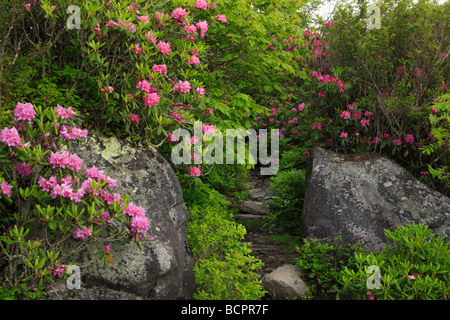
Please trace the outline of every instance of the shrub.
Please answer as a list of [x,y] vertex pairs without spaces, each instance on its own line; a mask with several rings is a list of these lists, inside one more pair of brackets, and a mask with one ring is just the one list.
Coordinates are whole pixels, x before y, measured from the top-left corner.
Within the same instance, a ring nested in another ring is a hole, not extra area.
[[305,188],[306,169],[290,169],[292,170],[280,171],[275,176],[271,178],[271,185],[274,192],[274,197],[269,201],[272,208],[269,220],[276,224],[280,231],[286,232],[294,236],[302,236],[302,212]]
[[[443,237],[439,237],[430,231],[427,226],[422,223],[418,225],[414,224],[406,226],[398,226],[395,231],[385,230],[385,234],[388,239],[392,240],[392,244],[384,247],[380,253],[373,252],[368,254],[355,253],[356,266],[345,266],[338,278],[338,297],[344,299],[359,299],[404,300],[430,300],[449,299],[450,289],[450,249],[448,243],[443,242]],[[371,265],[379,267],[380,273],[380,287],[368,290],[367,282],[371,282],[365,269]]]
[[201,300],[258,300],[264,295],[257,272],[262,268],[262,261],[250,255],[251,251],[247,244],[243,242],[246,231],[244,227],[232,221],[232,213],[225,207],[219,205],[207,206],[190,206],[189,211],[191,220],[188,227],[188,240],[193,252],[196,263],[195,270],[197,289],[194,298]]
[[[140,241],[146,238],[149,222],[145,215],[145,208],[138,207],[130,201],[130,197],[112,192],[117,181],[95,167],[87,168],[83,167],[83,160],[74,153],[69,152],[72,143],[80,142],[87,137],[88,131],[79,128],[75,110],[60,106],[49,108],[18,102],[13,113],[15,119],[10,119],[11,127],[4,127],[0,133],[0,219],[3,228],[0,235],[1,263],[2,274],[8,286],[20,288],[24,283],[26,288],[41,287],[55,277],[64,275],[68,265],[60,264],[64,259],[64,252],[54,252],[60,243],[69,238],[88,241],[127,241],[134,240],[140,246]],[[110,256],[109,243],[103,255],[107,264]],[[37,228],[43,228],[43,234],[38,232]],[[106,232],[110,234],[103,238]]]
[[362,252],[363,250],[360,246],[347,244],[343,246],[341,238],[337,237],[332,241],[320,241],[316,239],[304,239],[302,245],[298,248],[299,256],[296,262],[300,267],[302,271],[314,285],[318,293],[326,294],[327,295],[332,293],[334,287],[337,283],[341,271],[346,267],[352,268],[356,263],[354,256],[356,252]]

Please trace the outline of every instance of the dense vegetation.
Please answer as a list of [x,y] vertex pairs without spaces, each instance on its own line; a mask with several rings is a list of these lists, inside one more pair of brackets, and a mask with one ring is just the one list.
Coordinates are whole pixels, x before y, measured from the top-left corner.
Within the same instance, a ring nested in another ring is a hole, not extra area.
[[[280,142],[279,171],[271,180],[276,194],[271,204],[276,212],[270,219],[279,232],[301,239],[301,215],[307,159],[317,145],[344,153],[375,152],[385,154],[397,161],[432,188],[449,196],[450,178],[449,158],[450,126],[449,59],[450,3],[439,4],[432,1],[386,0],[378,2],[381,12],[381,29],[367,29],[367,1],[359,0],[352,4],[342,2],[329,21],[317,20],[310,14],[320,1],[275,0],[269,1],[233,0],[116,1],[110,0],[6,0],[0,11],[0,244],[1,252],[0,269],[7,276],[0,285],[0,298],[35,299],[43,296],[45,284],[64,274],[64,266],[48,242],[29,239],[30,221],[37,218],[46,223],[55,237],[71,234],[83,240],[106,227],[101,218],[105,209],[114,218],[127,223],[136,242],[144,241],[148,222],[140,215],[146,208],[128,207],[129,197],[106,200],[95,191],[110,193],[115,180],[92,170],[81,170],[77,156],[68,154],[53,155],[58,145],[83,142],[88,130],[97,130],[158,150],[172,165],[180,180],[191,218],[188,237],[196,260],[197,299],[260,299],[264,294],[256,275],[262,261],[251,256],[248,246],[243,240],[245,228],[236,222],[226,197],[245,198],[245,184],[249,174],[266,165],[262,160],[253,165],[246,154],[246,164],[174,163],[170,153],[184,133],[190,161],[217,141],[206,138],[215,132],[230,129],[278,129]],[[398,242],[397,247],[378,256],[362,254],[359,249],[339,244],[299,243],[299,265],[317,280],[316,291],[337,293],[339,297],[355,299],[445,299],[448,295],[449,248],[431,235],[424,226],[412,226],[389,235]],[[368,294],[355,281],[366,275],[363,265],[367,258],[385,266],[382,291]],[[80,193],[51,190],[58,181],[67,185],[76,177],[87,182],[79,187]],[[197,144],[193,124],[202,121],[201,142]],[[80,21],[66,11],[70,5],[79,6]],[[420,257],[412,257],[405,250],[412,242]],[[103,203],[100,212],[94,209],[93,204]],[[420,237],[402,243],[411,234]],[[24,272],[12,272],[19,263]],[[123,237],[122,230],[115,230],[118,239]],[[59,203],[52,202],[59,195]]]

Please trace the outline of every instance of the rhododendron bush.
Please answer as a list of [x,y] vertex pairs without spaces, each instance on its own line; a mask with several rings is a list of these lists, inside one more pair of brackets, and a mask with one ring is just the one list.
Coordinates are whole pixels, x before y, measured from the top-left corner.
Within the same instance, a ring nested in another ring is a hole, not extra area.
[[[62,275],[65,266],[58,262],[64,259],[64,252],[53,252],[55,244],[69,238],[85,241],[105,241],[134,240],[140,246],[140,241],[147,238],[149,222],[145,214],[146,210],[130,201],[130,197],[113,192],[117,180],[95,167],[87,168],[83,163],[83,159],[76,154],[60,148],[64,145],[70,148],[72,143],[82,142],[87,136],[89,130],[78,128],[75,110],[58,105],[53,108],[44,108],[28,103],[17,102],[10,125],[0,130],[0,194],[1,198],[0,207],[2,221],[15,225],[6,234],[0,237],[2,252],[10,263],[6,272],[6,278],[10,285],[17,285],[24,279],[30,280],[32,285],[42,285],[53,276]],[[32,221],[38,221],[46,227],[46,239],[31,240],[27,237]],[[27,263],[23,273],[15,272],[18,263]],[[109,230],[107,240],[101,230]],[[110,244],[105,243],[108,249],[106,253],[110,256]]]
[[[380,152],[389,155],[425,182],[443,192],[448,193],[448,179],[438,179],[444,176],[448,166],[448,145],[434,153],[424,153],[419,150],[429,145],[436,145],[437,141],[428,120],[429,116],[440,119],[442,125],[445,121],[445,108],[435,108],[440,101],[439,97],[448,92],[450,70],[448,60],[449,41],[448,32],[450,26],[445,16],[449,9],[448,3],[443,5],[434,5],[427,3],[413,4],[409,1],[380,3],[382,24],[382,29],[367,29],[365,22],[367,15],[365,3],[359,5],[356,12],[349,6],[342,5],[336,11],[331,21],[322,22],[319,28],[306,29],[302,37],[292,44],[286,39],[283,51],[302,51],[302,60],[298,61],[298,69],[305,68],[305,73],[287,80],[283,85],[291,91],[288,97],[274,96],[268,104],[270,111],[256,117],[260,128],[279,128],[282,139],[288,139],[288,145],[298,145],[311,149],[317,146],[332,148],[339,152]],[[429,162],[442,169],[444,174],[431,176],[428,168]]]

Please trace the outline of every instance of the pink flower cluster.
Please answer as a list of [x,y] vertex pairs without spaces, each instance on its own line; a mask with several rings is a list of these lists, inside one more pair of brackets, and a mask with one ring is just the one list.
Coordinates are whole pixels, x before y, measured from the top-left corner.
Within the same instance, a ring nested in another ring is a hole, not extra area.
[[0,186],[2,193],[9,197],[11,197],[12,193],[12,187],[8,182],[4,181],[0,184]]
[[135,205],[134,203],[130,202],[128,206],[123,212],[131,216],[130,226],[131,230],[131,235],[134,237],[136,233],[144,235],[147,233],[149,226],[149,221],[147,217],[146,216],[146,210],[143,208]]
[[166,64],[161,64],[163,65],[153,65],[152,70],[154,72],[156,72],[162,75],[165,74],[163,75],[167,74],[167,68]]
[[72,109],[72,107],[66,108],[63,107],[58,104],[57,103],[56,112],[56,116],[61,119],[71,119],[76,114]]
[[159,41],[157,45],[158,50],[164,55],[168,55],[170,53],[171,49],[170,44],[166,42]]
[[195,6],[195,8],[207,9],[208,5],[208,3],[204,0],[197,0],[194,6]]
[[189,81],[179,81],[175,86],[173,90],[175,92],[179,91],[183,93],[189,93],[191,89],[191,85],[190,85]]
[[65,125],[63,125],[59,132],[59,133],[64,140],[74,140],[79,138],[86,139],[88,134],[88,130],[86,129],[80,129],[76,127]]
[[20,146],[21,144],[21,139],[18,132],[16,128],[14,128],[14,127],[10,129],[6,127],[0,132],[0,142],[7,144],[9,147]]
[[75,154],[71,154],[67,151],[59,152],[51,152],[49,159],[49,164],[54,168],[60,168],[64,169],[67,167],[77,172],[79,172],[81,169],[83,162],[83,160]]
[[84,225],[83,229],[78,228],[78,227],[74,230],[73,235],[74,238],[77,239],[85,240],[87,237],[91,236],[93,231],[92,228],[88,228],[85,226]]
[[197,167],[191,167],[189,171],[188,172],[191,177],[199,177],[201,174],[201,169]]
[[19,102],[16,106],[14,112],[14,119],[15,121],[19,120],[23,120],[30,121],[35,118],[35,113],[34,106],[30,103],[23,103]]

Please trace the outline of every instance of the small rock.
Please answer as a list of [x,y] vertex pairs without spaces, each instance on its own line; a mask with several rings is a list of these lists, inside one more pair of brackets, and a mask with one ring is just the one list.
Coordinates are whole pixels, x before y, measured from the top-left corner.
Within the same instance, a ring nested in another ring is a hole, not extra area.
[[273,299],[290,299],[294,298],[298,296],[306,295],[308,291],[308,286],[304,282],[301,277],[301,272],[299,267],[295,265],[283,265],[272,272],[263,276],[262,281],[263,289],[267,291]]

